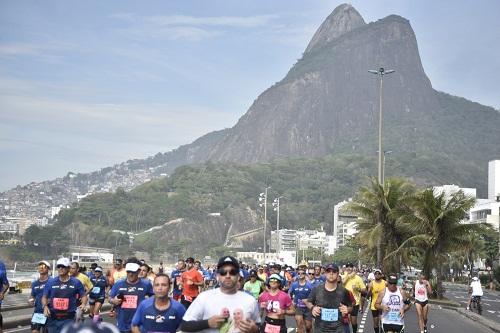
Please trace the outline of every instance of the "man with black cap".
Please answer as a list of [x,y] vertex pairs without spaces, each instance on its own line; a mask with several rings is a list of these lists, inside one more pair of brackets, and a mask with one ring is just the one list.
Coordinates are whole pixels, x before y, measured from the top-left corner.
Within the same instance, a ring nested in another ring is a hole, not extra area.
[[196,298],[186,312],[183,319],[180,329],[184,332],[229,333],[239,332],[244,333],[258,333],[260,320],[259,312],[256,300],[250,295],[244,292],[238,290],[238,282],[240,266],[238,261],[233,256],[225,256],[219,259],[217,266],[217,278],[220,287],[203,292]]
[[150,282],[139,279],[139,272],[140,266],[137,260],[130,260],[130,258],[125,267],[127,278],[119,281],[114,284],[109,294],[110,299],[109,301],[117,307],[117,325],[120,332],[130,332],[132,319],[139,305],[145,298],[154,294],[151,283]]
[[398,278],[396,274],[389,274],[387,281],[387,287],[379,293],[375,305],[377,309],[381,311],[381,320],[384,332],[389,333],[401,333],[404,327],[404,313],[409,310],[411,306],[411,302],[409,301],[405,292],[400,289],[397,285]]
[[352,326],[352,332],[355,333],[357,332],[357,316],[359,312],[361,296],[361,292],[362,293],[366,292],[366,286],[364,283],[362,278],[355,273],[354,269],[354,265],[351,263],[347,263],[345,272],[342,276],[342,282],[344,287],[351,292],[354,297],[356,304],[353,305],[353,309],[350,315],[350,322]]
[[352,304],[347,291],[344,287],[338,285],[339,269],[337,265],[332,263],[325,266],[325,275],[326,279],[325,283],[313,288],[311,293],[307,300],[303,301],[312,312],[313,317],[315,317],[315,333],[343,333],[344,329],[342,322],[342,316],[352,312]]
[[191,256],[185,260],[186,266],[186,270],[181,275],[181,287],[182,291],[181,302],[187,309],[189,307],[199,294],[199,287],[204,285],[204,280],[202,274],[198,271],[194,265],[195,260]]

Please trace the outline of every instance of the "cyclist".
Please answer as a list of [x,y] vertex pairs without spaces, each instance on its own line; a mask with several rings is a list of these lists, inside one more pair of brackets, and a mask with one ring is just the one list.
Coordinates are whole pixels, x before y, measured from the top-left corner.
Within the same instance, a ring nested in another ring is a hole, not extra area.
[[415,305],[417,313],[417,316],[421,333],[427,333],[427,321],[429,308],[428,299],[428,294],[432,293],[432,288],[429,282],[424,274],[420,274],[418,279],[415,283],[414,289],[415,293]]
[[379,293],[375,305],[378,310],[381,311],[381,319],[383,332],[388,333],[399,333],[403,332],[404,326],[404,318],[405,312],[409,310],[411,306],[411,303],[408,299],[405,292],[400,289],[397,285],[398,278],[396,274],[389,274],[387,282],[387,287]]
[[469,287],[469,293],[470,295],[467,307],[467,310],[471,309],[470,308],[471,302],[473,298],[477,298],[479,302],[480,302],[482,295],[483,297],[483,292],[481,284],[478,278],[479,277],[473,277],[471,283]]

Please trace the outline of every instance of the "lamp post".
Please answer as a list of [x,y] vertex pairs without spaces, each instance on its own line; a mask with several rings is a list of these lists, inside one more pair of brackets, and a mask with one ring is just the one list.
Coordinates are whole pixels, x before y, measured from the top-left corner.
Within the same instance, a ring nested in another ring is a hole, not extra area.
[[281,196],[274,199],[272,204],[274,208],[274,212],[275,210],[277,213],[277,252],[279,253],[281,249],[280,239],[280,235],[279,233],[280,229],[279,225],[280,213],[280,199],[284,197]]
[[267,201],[268,189],[271,187],[266,187],[264,192],[259,194],[259,200],[260,204],[259,205],[260,207],[264,206],[264,235],[263,240],[264,238],[263,245],[263,257],[264,263],[265,265],[266,255],[266,236],[267,226],[266,228],[267,222]]
[[386,155],[393,153],[392,149],[387,151],[384,151],[383,154],[382,172],[382,184],[386,183],[385,182],[385,167]]
[[378,75],[380,77],[379,90],[379,119],[378,142],[378,183],[383,184],[382,166],[383,162],[382,134],[383,124],[383,118],[382,99],[383,83],[383,79],[384,75],[387,75],[395,72],[395,70],[386,70],[382,67],[377,70],[368,70],[368,72]]

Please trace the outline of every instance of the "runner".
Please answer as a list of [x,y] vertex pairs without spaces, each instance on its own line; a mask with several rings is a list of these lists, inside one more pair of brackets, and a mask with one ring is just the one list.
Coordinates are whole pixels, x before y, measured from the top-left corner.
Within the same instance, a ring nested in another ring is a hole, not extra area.
[[421,273],[418,280],[415,283],[414,291],[415,299],[415,305],[417,313],[417,318],[419,323],[420,333],[427,333],[427,323],[429,307],[428,300],[428,294],[432,293],[432,288],[428,280],[426,280],[426,276],[422,273]]
[[114,268],[112,272],[112,279],[110,283],[112,285],[118,282],[127,278],[127,273],[125,268],[123,264],[123,260],[121,259],[116,259],[114,264]]
[[381,277],[383,277],[381,269],[374,269],[373,274],[374,272],[375,279],[370,282],[368,289],[368,295],[371,295],[370,309],[372,314],[374,326],[374,332],[379,333],[380,321],[380,312],[375,306],[378,295],[381,291],[385,289],[386,285],[386,281]]
[[187,268],[186,271],[181,274],[182,284],[182,291],[181,302],[187,309],[199,294],[199,287],[204,285],[204,281],[202,276],[200,272],[195,268],[194,263],[194,258],[190,257],[185,260]]
[[309,296],[312,290],[313,286],[306,278],[305,268],[303,267],[298,269],[297,273],[298,275],[298,280],[292,283],[290,287],[289,294],[293,298],[295,306],[295,318],[297,326],[297,333],[304,333],[304,325],[306,333],[312,333],[312,315],[311,311],[307,308],[304,302]]
[[93,285],[93,288],[89,294],[90,316],[94,322],[98,322],[101,320],[100,315],[100,310],[105,299],[106,290],[108,286],[107,280],[105,276],[103,276],[103,272],[102,268],[98,266],[99,267],[94,268],[93,277],[90,279]]
[[132,320],[132,333],[146,333],[150,332],[161,333],[172,333],[176,332],[180,324],[185,313],[185,309],[183,305],[176,301],[169,298],[168,296],[170,289],[170,277],[160,272],[153,281],[154,297],[148,298],[140,304]]
[[326,280],[325,275],[322,275],[321,272],[321,266],[319,265],[315,265],[314,268],[312,281],[313,288],[325,282]]
[[[75,278],[76,278],[81,282],[85,289],[86,293],[86,295],[92,290],[93,286],[90,280],[87,275],[81,272],[80,271],[80,267],[78,262],[76,261],[72,261],[70,265],[70,275]],[[83,320],[83,315],[85,308],[77,308],[77,310],[75,320],[76,321],[78,322]],[[78,300],[77,303],[78,307],[80,304],[80,300]]]
[[49,273],[51,266],[47,261],[39,261],[37,270],[39,274],[39,278],[32,282],[31,297],[28,302],[30,306],[34,306],[34,311],[31,322],[31,329],[32,333],[37,333],[45,331],[47,318],[44,314],[42,303],[42,299],[43,293],[44,288],[49,279]]
[[257,273],[255,270],[251,270],[249,274],[249,280],[245,283],[244,284],[244,290],[248,292],[257,300],[258,300],[260,295],[264,290],[264,282],[258,278]]
[[148,296],[153,296],[153,292],[151,283],[142,280],[138,278],[140,265],[139,267],[137,260],[130,259],[124,267],[128,277],[124,280],[119,281],[114,284],[109,294],[111,303],[117,306],[116,311],[117,325],[120,332],[126,333],[130,332],[132,319],[135,313],[137,308],[144,299]]
[[94,272],[97,266],[98,266],[97,263],[91,263],[90,268],[90,269],[86,274],[89,278],[90,280],[93,276],[94,278]]
[[[58,276],[51,279],[46,283],[43,291],[42,302],[44,313],[48,319],[46,323],[49,333],[60,333],[63,327],[73,322],[76,316],[77,308],[83,311],[87,304],[87,299],[86,292],[81,282],[77,279],[69,275],[70,263],[68,258],[59,258],[56,264],[58,272]],[[80,306],[76,305],[79,298],[81,302]]]
[[243,292],[237,290],[237,282],[239,275],[239,263],[234,257],[226,256],[219,259],[217,267],[218,271],[217,276],[220,287],[203,292],[196,298],[186,312],[181,325],[180,330],[184,332],[227,333],[258,333],[259,329],[257,325],[261,321],[256,300],[251,296]]
[[3,329],[3,319],[1,311],[1,305],[6,293],[8,292],[9,288],[9,282],[7,278],[7,274],[5,265],[1,260],[0,263],[0,333],[2,333]]
[[264,323],[261,327],[261,333],[287,333],[287,328],[285,318],[286,315],[294,315],[295,311],[292,300],[288,294],[280,289],[284,283],[284,278],[277,274],[273,274],[269,277],[268,284],[268,290],[263,292],[259,299],[259,303],[262,310],[265,311],[266,317],[265,315]]
[[262,279],[263,283],[265,281],[267,281],[267,277],[268,277],[265,271],[264,272],[264,268],[263,266],[259,266],[258,271],[258,273],[257,274],[261,281]]
[[342,282],[344,287],[351,292],[354,297],[355,301],[352,312],[350,314],[350,321],[352,328],[352,332],[355,333],[357,332],[357,318],[360,308],[361,293],[366,291],[366,287],[361,277],[357,275],[354,269],[354,265],[351,263],[347,263],[345,273],[342,277]]
[[171,273],[171,279],[173,282],[172,294],[174,300],[179,301],[181,298],[182,293],[181,289],[182,281],[181,274],[185,271],[186,267],[184,260],[179,260],[176,265],[176,269]]
[[343,333],[344,329],[342,323],[341,316],[347,314],[352,311],[352,305],[347,290],[338,284],[339,270],[338,266],[334,264],[330,264],[325,267],[326,277],[326,282],[314,288],[308,298],[305,302],[307,307],[312,311],[312,314],[315,319],[315,333]]
[[411,306],[410,301],[406,298],[406,293],[397,286],[397,281],[398,279],[396,274],[392,274],[388,276],[387,287],[378,294],[376,302],[376,308],[381,311],[381,318],[383,331],[386,333],[401,333],[404,328],[404,318],[405,312],[409,310]]

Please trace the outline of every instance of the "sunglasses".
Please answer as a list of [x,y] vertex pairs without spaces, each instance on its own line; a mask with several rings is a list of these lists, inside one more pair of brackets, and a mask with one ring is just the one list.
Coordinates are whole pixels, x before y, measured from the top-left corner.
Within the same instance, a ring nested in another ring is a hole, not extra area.
[[229,270],[220,269],[218,270],[218,274],[222,276],[226,276],[228,274],[232,276],[236,276],[239,272],[237,269],[233,268]]
[[269,282],[281,282],[279,280],[275,279],[270,279]]
[[298,272],[299,275],[304,275],[307,273],[303,272]]
[[66,269],[70,268],[62,265],[57,265],[56,268],[58,269],[62,269],[62,268]]

